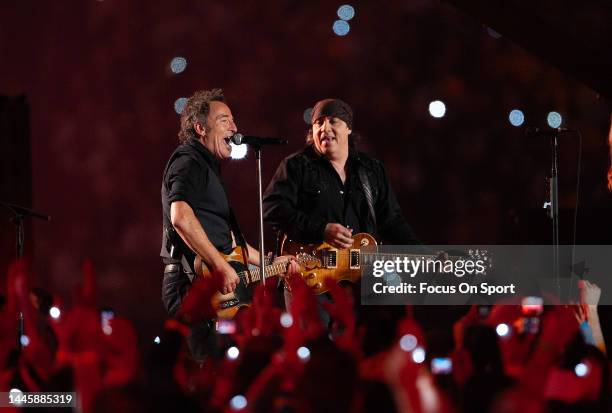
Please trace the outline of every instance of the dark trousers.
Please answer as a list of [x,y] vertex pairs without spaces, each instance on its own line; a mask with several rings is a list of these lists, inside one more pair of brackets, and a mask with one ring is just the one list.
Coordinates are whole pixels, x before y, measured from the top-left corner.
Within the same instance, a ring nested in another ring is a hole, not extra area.
[[[171,264],[166,264],[162,285],[162,301],[167,312],[170,317],[174,317],[180,308],[183,300],[188,291],[191,286],[191,282],[188,275],[184,272],[181,263],[173,263]],[[214,320],[209,320],[189,325],[190,331],[187,341],[188,347],[194,359],[198,361],[203,361],[206,357],[215,355],[217,351],[217,337]]]

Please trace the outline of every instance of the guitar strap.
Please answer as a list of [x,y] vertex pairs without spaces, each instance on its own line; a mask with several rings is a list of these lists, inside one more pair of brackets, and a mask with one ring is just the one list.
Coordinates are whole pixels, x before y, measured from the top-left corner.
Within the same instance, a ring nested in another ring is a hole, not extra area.
[[233,209],[231,207],[229,208],[230,214],[230,225],[235,236],[237,244],[243,247],[246,252],[247,246],[246,241],[242,232],[241,231],[234,213]]
[[373,224],[373,232],[376,233],[377,231],[377,225],[376,214],[374,208],[373,192],[366,172],[363,167],[358,167],[358,173],[361,184],[365,195],[369,210],[369,215],[371,220]]

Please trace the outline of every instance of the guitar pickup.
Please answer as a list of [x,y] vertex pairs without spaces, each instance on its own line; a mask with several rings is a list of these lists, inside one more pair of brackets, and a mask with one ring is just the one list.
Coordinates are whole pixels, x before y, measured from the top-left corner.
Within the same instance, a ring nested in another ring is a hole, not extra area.
[[349,252],[349,261],[350,269],[359,269],[360,267],[360,250],[358,249],[351,249]]
[[335,250],[323,250],[322,253],[322,263],[324,268],[337,268],[337,251]]
[[226,309],[234,306],[238,304],[239,304],[240,300],[236,298],[234,299],[233,299],[220,303],[219,307],[221,308],[219,309]]

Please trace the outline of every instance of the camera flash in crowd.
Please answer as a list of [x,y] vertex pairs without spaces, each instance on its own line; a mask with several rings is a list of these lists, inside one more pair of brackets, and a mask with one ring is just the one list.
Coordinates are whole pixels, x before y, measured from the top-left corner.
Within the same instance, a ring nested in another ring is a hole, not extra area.
[[307,361],[310,357],[310,351],[307,347],[303,346],[298,348],[297,353],[298,357],[303,361]]
[[403,351],[408,352],[409,352],[415,349],[417,345],[417,340],[415,336],[411,334],[407,334],[403,336],[402,336],[399,342],[400,347]]
[[239,356],[240,352],[238,348],[235,346],[231,346],[233,347],[229,347],[226,352],[226,357],[231,360],[236,360]]
[[244,409],[247,405],[247,400],[245,396],[241,395],[236,395],[230,399],[230,406],[232,410],[240,410]]
[[286,312],[280,316],[280,325],[281,323],[282,327],[287,328],[291,327],[293,323],[293,318],[291,314]]
[[580,377],[584,377],[589,373],[589,369],[586,363],[581,362],[576,365],[574,369],[576,376]]
[[498,324],[496,328],[497,335],[500,337],[506,337],[510,333],[510,329],[508,325],[504,323],[500,323],[502,324]]
[[52,306],[49,310],[49,312],[50,316],[54,319],[58,319],[60,317],[61,313],[60,309],[56,306]]
[[415,363],[419,364],[424,362],[426,357],[426,354],[424,349],[420,347],[418,347],[413,351],[412,356],[412,358]]

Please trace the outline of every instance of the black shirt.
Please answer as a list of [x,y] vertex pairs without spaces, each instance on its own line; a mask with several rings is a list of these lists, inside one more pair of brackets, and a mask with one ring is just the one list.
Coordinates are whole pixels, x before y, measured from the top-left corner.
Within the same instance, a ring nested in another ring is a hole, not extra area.
[[[218,250],[226,254],[231,252],[232,246],[230,208],[226,193],[220,179],[220,167],[219,162],[208,149],[203,146],[199,141],[192,139],[177,148],[170,158],[164,172],[161,193],[164,227],[172,232],[172,227],[170,219],[170,205],[176,201],[184,201],[191,207],[211,242]],[[179,236],[171,235],[173,244],[188,258],[188,262],[192,262],[195,255],[186,245]],[[165,258],[170,258],[168,242],[165,232],[162,236],[162,246],[160,255]]]
[[[303,150],[284,159],[279,166],[264,195],[264,218],[267,223],[299,242],[322,242],[324,230],[327,223],[338,223],[353,229],[353,233],[368,232],[386,242],[393,244],[418,244],[419,242],[403,215],[395,196],[390,186],[382,163],[356,150],[350,149],[347,164],[347,176],[344,184],[327,158],[319,154],[310,144]],[[367,202],[359,176],[358,168],[363,168],[372,188],[377,227],[375,228],[371,219]]]

